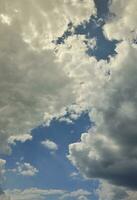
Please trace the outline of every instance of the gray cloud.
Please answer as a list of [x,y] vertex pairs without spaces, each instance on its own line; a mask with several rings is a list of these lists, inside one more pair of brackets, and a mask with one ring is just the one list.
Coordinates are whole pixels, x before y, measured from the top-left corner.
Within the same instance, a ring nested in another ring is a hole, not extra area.
[[127,189],[117,186],[112,185],[107,183],[103,181],[100,184],[99,188],[97,189],[96,193],[99,199],[100,200],[127,200],[127,199],[129,196]]
[[[133,2],[125,1],[120,1],[114,0],[110,6],[110,11],[114,13],[115,17],[111,19],[111,21],[106,23],[104,29],[106,36],[110,39],[122,39],[129,40],[129,42],[123,42],[116,47],[117,54],[113,59],[112,57],[108,64],[110,68],[112,75],[109,82],[102,87],[102,91],[96,92],[96,95],[93,95],[91,99],[92,111],[90,114],[92,120],[94,120],[96,124],[95,130],[89,130],[89,132],[81,135],[81,142],[72,144],[69,146],[70,154],[68,157],[72,162],[80,171],[83,175],[89,178],[99,178],[104,179],[114,184],[128,187],[133,189],[137,189],[137,178],[136,180],[137,172],[136,170],[137,166],[137,152],[136,148],[137,144],[136,140],[137,134],[136,130],[137,130],[136,124],[137,118],[136,109],[137,111],[137,94],[136,89],[137,81],[136,77],[137,73],[136,66],[137,58],[136,60],[137,49],[136,45],[130,42],[135,36],[134,32],[131,31],[131,26],[135,31],[135,23],[136,15],[133,11],[136,7]],[[126,199],[128,198],[125,191],[126,198],[121,196],[123,193],[117,191],[116,195],[121,195],[118,199]],[[117,199],[114,194],[112,199]]]
[[133,44],[129,44],[128,42],[123,42],[116,47],[117,55],[111,59],[109,65],[112,71],[112,75],[109,82],[102,88],[102,92],[96,94],[96,96],[93,96],[91,100],[91,105],[94,98],[97,99],[93,105],[95,109],[91,114],[91,119],[94,119],[96,123],[96,127],[95,130],[91,129],[88,133],[82,134],[81,141],[82,142],[71,144],[69,148],[70,153],[69,158],[72,162],[80,171],[84,175],[90,178],[99,178],[107,180],[112,183],[117,185],[126,186],[133,189],[137,189],[137,147],[136,149],[137,143],[137,122],[137,112],[136,114],[137,106],[137,92],[136,88],[137,82],[137,70],[136,66],[137,60],[137,46]]

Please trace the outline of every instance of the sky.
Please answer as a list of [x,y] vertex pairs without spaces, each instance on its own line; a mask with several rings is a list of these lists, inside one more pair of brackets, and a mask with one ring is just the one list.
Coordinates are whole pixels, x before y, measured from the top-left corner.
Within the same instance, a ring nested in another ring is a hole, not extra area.
[[137,88],[137,11],[137,0],[33,0],[0,0],[0,125],[0,200],[132,200],[137,200]]

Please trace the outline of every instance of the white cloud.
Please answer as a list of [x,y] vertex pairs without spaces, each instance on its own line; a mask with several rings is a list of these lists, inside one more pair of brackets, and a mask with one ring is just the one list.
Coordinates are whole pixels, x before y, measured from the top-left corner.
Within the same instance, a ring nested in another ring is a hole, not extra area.
[[34,176],[39,172],[38,169],[37,169],[29,163],[21,163],[17,162],[17,168],[13,171],[15,172],[19,175],[28,176]]
[[33,48],[46,48],[52,45],[52,41],[57,38],[63,35],[64,31],[66,31],[69,23],[72,23],[74,27],[88,20],[91,16],[96,14],[96,9],[93,1],[87,0],[82,1],[78,0],[55,0],[57,1],[50,0],[46,1],[42,0],[36,1],[37,0],[27,2],[27,4],[23,1],[19,0],[15,0],[11,4],[11,1],[7,0],[1,0],[1,8],[0,10],[2,23],[10,24],[16,26],[16,28],[20,30],[24,40],[26,42]]
[[[28,135],[31,129],[44,122],[48,126],[53,118],[61,119],[68,111],[70,114],[68,120],[71,121],[77,118],[83,110],[86,110],[89,104],[86,100],[89,88],[90,88],[91,92],[95,85],[91,83],[91,75],[95,80],[97,71],[100,71],[99,67],[95,69],[97,62],[95,58],[91,58],[86,55],[87,46],[88,40],[83,36],[72,36],[67,39],[64,44],[58,45],[56,54],[51,50],[46,50],[39,52],[28,49],[28,46],[23,41],[15,27],[2,25],[0,31],[3,42],[1,42],[1,48],[0,75],[1,91],[0,95],[1,99],[0,106],[0,112],[3,116],[0,120],[1,129],[0,134],[0,152],[6,153],[10,153],[11,151],[9,147],[10,140],[19,140],[23,141],[24,136],[30,138]],[[85,67],[85,73],[80,73],[83,71],[83,67]],[[11,32],[8,38],[7,32]],[[14,52],[10,49],[12,45]],[[78,60],[82,61],[80,65]],[[12,52],[8,54],[8,56],[6,52]],[[11,43],[10,46],[7,44]]]
[[58,149],[58,145],[54,142],[50,140],[47,139],[47,140],[42,141],[41,144],[48,149],[52,151],[57,151]]
[[6,190],[5,192],[9,197],[10,195],[11,200],[43,200],[47,199],[51,197],[53,197],[57,199],[68,199],[83,200],[88,199],[88,196],[92,193],[85,190],[81,189],[71,192],[65,191],[66,190],[52,189],[44,189],[32,188],[28,188],[30,189],[21,190],[17,189],[11,190]]
[[42,200],[46,200],[44,199],[48,196],[56,196],[64,194],[64,191],[62,190],[50,189],[48,190],[44,189],[32,188],[28,188],[30,189],[20,190],[19,189],[9,190],[5,191],[5,192],[9,197],[10,195],[11,200],[39,200],[37,199]]
[[[80,80],[75,83],[74,80],[75,78],[71,76],[71,70],[73,66],[79,64],[79,57],[84,58],[82,61],[91,62],[87,56],[85,59],[85,54],[86,46],[83,41],[84,37],[72,37],[66,41],[64,45],[55,46],[51,41],[62,35],[67,28],[68,23],[72,22],[74,26],[81,23],[90,18],[90,16],[96,12],[93,1],[87,0],[82,1],[78,0],[65,1],[59,0],[53,3],[53,1],[32,1],[25,3],[21,1],[16,1],[12,2],[8,0],[1,0],[0,17],[0,35],[1,39],[0,46],[0,112],[1,116],[0,123],[0,153],[12,153],[9,144],[10,140],[16,140],[24,141],[23,137],[30,133],[31,130],[43,122],[48,126],[53,118],[60,118],[65,115],[69,106],[73,104],[77,105],[79,101],[77,98],[76,90],[79,88],[74,84],[79,84]],[[73,107],[73,109],[70,121],[79,116],[79,114],[85,108],[80,102],[80,105]],[[80,50],[74,55],[73,55],[76,48]],[[71,64],[71,57],[76,62]],[[74,45],[74,48],[69,47]]]
[[[44,51],[40,53],[28,49],[16,32],[9,27],[10,34],[9,38],[7,32],[5,25],[2,30],[2,24],[1,29],[1,38],[3,38],[3,42],[1,42],[1,46],[0,50],[1,54],[0,69],[0,100],[1,98],[0,107],[0,112],[3,117],[0,120],[1,129],[0,134],[0,151],[6,153],[10,153],[10,150],[7,141],[10,136],[15,136],[19,134],[28,134],[32,129],[38,125],[43,123],[44,114],[45,112],[45,122],[48,124],[53,117],[60,113],[62,108],[66,106],[75,101],[75,97],[72,93],[72,88],[71,83],[69,79],[63,71],[58,64],[54,63],[56,58],[53,52],[49,51]],[[10,48],[14,49],[13,53]],[[11,53],[7,54],[8,51],[11,51]],[[9,44],[11,43],[9,48]]]
[[70,177],[75,178],[79,176],[79,173],[77,172],[72,172],[70,175]]
[[6,16],[8,15],[1,14],[0,17],[1,22],[4,24],[10,25],[11,24],[11,20],[10,17]]
[[120,39],[132,40],[137,38],[137,11],[136,13],[137,5],[137,1],[135,0],[129,1],[131,0],[112,0],[110,4],[109,5],[110,12],[114,14],[113,15],[107,22],[104,27],[104,32],[107,37],[112,40],[113,39],[122,40]]
[[23,143],[28,140],[32,140],[32,136],[28,134],[26,134],[22,135],[10,136],[8,140],[9,144],[14,144],[15,146],[17,140],[18,141],[19,141]]

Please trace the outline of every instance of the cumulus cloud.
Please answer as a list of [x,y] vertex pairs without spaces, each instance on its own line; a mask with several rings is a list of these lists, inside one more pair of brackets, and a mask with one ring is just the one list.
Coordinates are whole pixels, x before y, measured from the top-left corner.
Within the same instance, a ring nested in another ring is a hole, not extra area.
[[[0,112],[2,117],[0,119],[0,153],[10,153],[9,143],[16,141],[24,142],[28,137],[29,132],[36,126],[43,123],[49,125],[52,119],[66,120],[70,122],[77,118],[82,111],[88,111],[91,119],[95,121],[96,127],[83,134],[80,142],[69,145],[69,158],[82,174],[89,178],[99,178],[104,179],[116,185],[125,186],[132,189],[137,188],[137,158],[136,126],[137,116],[137,94],[136,90],[137,80],[136,78],[137,74],[136,64],[137,60],[137,46],[131,42],[136,36],[136,1],[123,1],[113,0],[110,6],[110,12],[114,13],[111,18],[104,27],[104,33],[110,39],[125,40],[117,45],[115,57],[110,57],[110,61],[102,60],[98,61],[93,57],[89,57],[86,53],[88,46],[95,47],[95,39],[90,41],[81,35],[73,35],[67,38],[63,44],[57,45],[51,42],[62,35],[70,22],[75,26],[89,19],[91,15],[96,13],[93,1],[85,0],[84,1],[76,0],[67,1],[59,0],[53,4],[53,1],[32,1],[25,3],[21,1],[17,1],[1,0],[0,17],[0,35],[1,39],[0,46]],[[27,163],[18,168],[22,174],[23,167],[29,168],[33,167]],[[20,190],[17,199],[22,198]],[[50,148],[58,148],[50,144]],[[88,198],[82,195],[79,198]]]
[[104,32],[107,37],[108,38],[112,40],[113,39],[119,40],[124,39],[131,41],[135,39],[136,41],[137,37],[137,14],[136,10],[137,6],[137,1],[135,0],[130,1],[128,0],[111,0],[109,4],[109,10],[111,14],[107,22],[104,26]]
[[18,140],[20,142],[23,143],[28,140],[32,140],[32,136],[28,134],[26,134],[22,135],[10,136],[8,140],[9,144],[11,144],[15,145]]
[[110,81],[102,87],[102,92],[98,93],[90,99],[93,104],[93,109],[91,113],[91,118],[96,122],[96,126],[94,130],[92,129],[87,133],[82,134],[81,138],[81,142],[75,143],[70,145],[69,148],[70,153],[69,158],[75,166],[79,169],[81,173],[90,178],[98,178],[105,179],[112,183],[117,185],[126,186],[133,189],[137,187],[137,170],[136,172],[137,164],[137,158],[136,160],[137,153],[136,149],[137,143],[136,144],[137,131],[136,133],[137,127],[136,126],[137,116],[136,112],[137,108],[137,94],[136,90],[137,80],[136,78],[137,72],[136,64],[137,60],[137,46],[124,41],[116,46],[117,55],[113,58],[110,59],[109,67],[112,71],[112,75]]
[[[74,100],[74,96],[67,93],[66,91],[70,91],[71,85],[69,80],[63,71],[59,66],[55,64],[55,57],[53,52],[49,51],[45,51],[38,53],[35,51],[27,49],[29,48],[23,42],[16,31],[10,27],[4,26],[6,25],[1,25],[1,29],[0,34],[3,39],[1,42],[1,46],[0,50],[1,54],[0,69],[0,86],[1,84],[0,93],[1,100],[0,107],[1,105],[0,112],[2,116],[3,116],[0,121],[1,128],[0,133],[0,147],[1,152],[8,153],[10,152],[7,142],[8,138],[13,135],[15,136],[18,134],[26,134],[33,128],[44,121],[44,112],[46,112],[45,117],[46,123],[53,118],[53,112],[55,116],[61,109],[63,107]],[[59,103],[59,99],[61,99],[62,103]],[[10,35],[6,34],[10,31]]]
[[46,48],[52,45],[52,41],[63,35],[64,31],[66,31],[69,23],[72,23],[74,27],[88,20],[91,16],[96,14],[96,9],[93,1],[87,0],[82,1],[80,0],[68,0],[46,1],[42,0],[38,1],[34,0],[35,1],[29,1],[24,2],[15,0],[11,3],[11,1],[7,0],[1,0],[0,3],[1,4],[0,15],[1,22],[8,25],[15,24],[16,28],[19,28],[25,42],[27,42],[33,48]]
[[[0,112],[1,116],[0,123],[0,153],[5,153],[9,154],[11,151],[9,143],[20,140],[22,142],[26,140],[21,135],[25,136],[32,130],[31,129],[44,122],[47,126],[53,118],[59,118],[67,113],[66,108],[76,102],[76,95],[73,81],[66,70],[67,60],[67,54],[63,57],[66,61],[61,60],[61,55],[57,54],[58,51],[59,47],[51,42],[62,35],[67,28],[68,24],[71,23],[75,26],[88,20],[92,14],[96,14],[96,9],[93,1],[87,0],[82,1],[78,0],[64,1],[65,0],[49,1],[30,1],[26,3],[21,1],[17,1],[1,0],[0,17],[0,35],[1,39],[0,46]],[[82,48],[83,38],[78,37],[76,41],[80,41],[81,48],[85,49],[85,46]],[[69,55],[74,58],[71,51],[70,51]],[[65,47],[68,52],[70,47]],[[72,45],[72,41],[70,41],[70,45]],[[73,112],[73,119],[75,115]]]
[[17,164],[16,162],[17,168],[10,170],[14,172],[15,172],[19,175],[26,176],[34,176],[39,172],[38,169],[37,169],[29,163],[21,163],[17,162]]
[[57,151],[58,149],[58,145],[54,142],[50,140],[47,139],[47,140],[42,141],[41,144],[46,148],[52,151]]
[[100,200],[131,200],[131,199],[133,200],[137,199],[137,192],[133,190],[128,189],[130,188],[120,187],[115,185],[109,184],[105,181],[101,181],[100,184],[99,188],[97,189],[96,193],[99,199]]

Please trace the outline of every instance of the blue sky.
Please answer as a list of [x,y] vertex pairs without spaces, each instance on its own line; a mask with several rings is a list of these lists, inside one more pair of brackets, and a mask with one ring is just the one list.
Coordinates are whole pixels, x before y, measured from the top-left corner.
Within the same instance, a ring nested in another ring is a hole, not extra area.
[[[53,188],[65,190],[70,191],[74,191],[80,188],[92,192],[98,188],[98,180],[87,180],[80,175],[78,171],[70,162],[67,158],[68,150],[68,145],[72,143],[76,142],[80,140],[81,133],[86,132],[91,125],[89,118],[87,113],[82,113],[80,117],[71,124],[67,124],[66,122],[61,122],[54,120],[50,123],[52,124],[48,127],[40,126],[32,130],[33,139],[31,141],[27,141],[23,143],[19,142],[16,142],[16,145],[12,147],[12,155],[2,157],[7,160],[6,169],[12,169],[16,168],[16,162],[25,163],[31,163],[31,165],[36,167],[39,171],[36,176],[26,176],[24,177],[9,170],[6,174],[6,180],[4,184],[4,189],[11,189],[11,190],[15,188],[22,189],[30,188],[34,187],[44,189],[44,188],[49,189]],[[52,153],[52,151],[42,146],[41,141],[45,140],[48,139],[54,142],[58,145],[58,150]],[[96,195],[92,194],[89,198],[97,199]]]
[[56,2],[48,0],[33,1],[27,2],[14,0],[11,4],[8,0],[2,0],[0,12],[0,35],[2,39],[0,46],[0,130],[0,200],[107,200],[123,200],[136,199],[137,180],[136,139],[136,118],[137,99],[136,90],[136,76],[137,48],[136,44],[137,30],[136,0],[129,1],[125,0],[57,0]]
[[[7,179],[7,187],[14,188],[18,186],[17,181],[22,188],[28,187],[32,187],[36,186],[37,187],[56,188],[56,187],[64,189],[71,189],[69,190],[75,189],[78,187],[86,187],[89,185],[89,181],[85,186],[85,181],[80,176],[78,180],[73,180],[69,175],[76,170],[70,163],[66,157],[68,153],[68,145],[79,140],[81,133],[85,132],[90,124],[87,114],[83,114],[78,120],[76,120],[74,124],[68,124],[61,122],[53,121],[49,127],[44,127],[42,126],[37,128],[32,131],[33,137],[33,141],[28,141],[24,143],[17,142],[16,146],[13,146],[12,151],[12,156],[7,157],[8,164],[7,167],[8,168],[12,166],[15,167],[15,163],[19,161],[22,157],[24,162],[30,163],[40,170],[37,176],[38,177],[26,178],[19,176],[16,177],[17,180],[15,180],[15,174],[10,174],[11,177]],[[55,142],[58,145],[58,149],[53,155],[50,150],[45,148],[41,145],[41,141],[46,140],[44,139],[48,139]],[[45,177],[43,180],[43,175]],[[79,181],[79,185],[77,185],[78,183]]]

